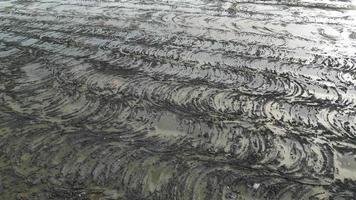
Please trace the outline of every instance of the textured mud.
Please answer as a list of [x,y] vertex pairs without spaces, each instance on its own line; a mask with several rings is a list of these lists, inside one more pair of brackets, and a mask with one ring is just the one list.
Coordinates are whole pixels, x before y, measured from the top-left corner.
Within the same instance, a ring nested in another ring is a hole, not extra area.
[[128,1],[26,0],[0,0],[0,199],[155,199],[214,200],[257,199],[356,199],[356,17],[355,2],[344,0],[317,1],[307,0],[252,1],[228,0],[132,0]]

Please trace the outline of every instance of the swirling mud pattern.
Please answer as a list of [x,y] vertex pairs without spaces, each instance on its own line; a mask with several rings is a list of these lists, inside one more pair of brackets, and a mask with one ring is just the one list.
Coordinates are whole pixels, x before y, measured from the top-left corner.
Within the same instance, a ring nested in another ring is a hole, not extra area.
[[0,0],[0,200],[90,199],[155,200],[172,200],[343,199],[356,199],[356,1],[347,0],[112,0]]

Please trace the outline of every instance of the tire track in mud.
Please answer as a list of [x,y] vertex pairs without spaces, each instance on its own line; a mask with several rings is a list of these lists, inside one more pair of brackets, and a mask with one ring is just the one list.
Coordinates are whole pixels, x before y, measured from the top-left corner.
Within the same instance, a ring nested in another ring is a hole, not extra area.
[[2,1],[0,5],[0,174],[0,198],[57,199],[277,199],[306,199],[355,198],[356,177],[352,172],[356,169],[355,152],[355,78],[353,74],[355,66],[355,41],[352,36],[355,26],[352,22],[355,18],[352,2],[340,1],[220,1],[129,1]]

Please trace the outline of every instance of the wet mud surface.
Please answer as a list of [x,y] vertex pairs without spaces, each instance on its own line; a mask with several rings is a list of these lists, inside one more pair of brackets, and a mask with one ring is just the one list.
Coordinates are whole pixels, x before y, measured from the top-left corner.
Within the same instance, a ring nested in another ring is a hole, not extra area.
[[291,1],[169,0],[128,1],[26,0],[0,0],[0,199],[164,199],[176,200],[291,199],[356,199],[356,17],[355,2],[344,0],[327,1],[295,0]]

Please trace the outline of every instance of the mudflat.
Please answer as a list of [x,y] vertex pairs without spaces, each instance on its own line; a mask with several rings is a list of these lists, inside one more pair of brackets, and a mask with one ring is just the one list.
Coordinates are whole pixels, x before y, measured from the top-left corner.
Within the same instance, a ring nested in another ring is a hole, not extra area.
[[113,1],[81,0],[0,0],[0,199],[8,200],[77,199],[179,200],[336,199],[356,199],[356,2],[345,0],[194,0],[119,0]]

